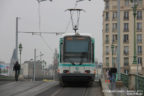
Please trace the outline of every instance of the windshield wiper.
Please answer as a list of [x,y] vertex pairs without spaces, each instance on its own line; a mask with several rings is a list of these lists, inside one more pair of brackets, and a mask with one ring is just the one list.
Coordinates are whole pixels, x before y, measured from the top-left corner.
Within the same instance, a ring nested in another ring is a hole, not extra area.
[[75,65],[75,63],[68,58],[68,61],[73,65]]
[[71,61],[72,65],[76,65],[74,64],[76,63],[72,62]]
[[85,52],[81,53],[81,58],[80,56],[81,60],[79,64],[80,65],[84,64],[83,63],[83,58],[86,57],[86,53]]

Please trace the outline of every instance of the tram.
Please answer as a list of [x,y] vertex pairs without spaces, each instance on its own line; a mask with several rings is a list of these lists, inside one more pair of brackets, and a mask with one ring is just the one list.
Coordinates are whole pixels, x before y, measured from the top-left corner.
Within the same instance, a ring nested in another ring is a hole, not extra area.
[[64,34],[60,39],[59,46],[59,58],[58,71],[59,81],[61,86],[63,86],[67,83],[76,82],[82,82],[86,83],[90,85],[93,83],[95,76],[96,71],[95,66],[95,52],[94,47],[95,49],[95,43],[94,39],[90,34],[78,33],[66,33],[68,34]]

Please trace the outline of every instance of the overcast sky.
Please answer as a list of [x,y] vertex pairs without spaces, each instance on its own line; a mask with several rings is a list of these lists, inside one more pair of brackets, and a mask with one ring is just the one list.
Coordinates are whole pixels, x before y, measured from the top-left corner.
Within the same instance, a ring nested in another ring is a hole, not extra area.
[[[15,47],[15,19],[17,16],[20,17],[19,22],[19,31],[34,31],[34,32],[39,30],[38,25],[38,4],[36,0],[0,0],[0,61],[4,61],[9,64],[14,49]],[[82,13],[80,19],[79,32],[88,33],[92,34],[94,36],[95,40],[96,47],[95,55],[99,62],[102,62],[102,13],[104,8],[104,4],[103,0],[92,0],[90,1],[86,0],[82,2],[79,2],[77,8],[81,8],[85,10],[87,12]],[[48,0],[44,2],[41,2],[41,31],[46,32],[63,32],[65,31],[69,21],[70,21],[70,16],[69,12],[65,12],[66,9],[73,8],[76,0],[53,0],[53,3]],[[37,55],[39,55],[40,51],[44,54],[43,59],[47,61],[47,64],[51,64],[55,48],[58,49],[58,45],[60,36],[50,35],[51,34],[44,35],[43,34],[41,38],[39,35],[23,34],[19,34],[19,43],[22,43],[23,47],[22,54],[22,62],[26,60],[29,60],[35,56],[33,56],[35,47],[37,50]],[[73,32],[71,24],[66,32],[70,32],[69,33]]]

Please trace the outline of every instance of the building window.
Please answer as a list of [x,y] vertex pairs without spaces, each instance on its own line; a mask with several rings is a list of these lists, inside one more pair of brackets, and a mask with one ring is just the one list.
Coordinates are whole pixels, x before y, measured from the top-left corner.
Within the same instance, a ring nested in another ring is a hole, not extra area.
[[138,57],[137,59],[137,63],[142,65],[142,57]]
[[113,43],[117,42],[117,35],[116,34],[112,36],[112,41]]
[[124,23],[124,32],[128,32],[129,30],[129,24],[128,23]]
[[142,11],[137,11],[137,18],[138,20],[142,20]]
[[137,41],[138,43],[142,43],[142,34],[137,34]]
[[106,55],[110,54],[109,53],[109,46],[106,46]]
[[126,33],[123,37],[123,39],[124,43],[128,43],[129,39],[128,33],[127,35]]
[[109,43],[109,35],[106,35],[106,43]]
[[112,30],[113,32],[117,31],[117,23],[113,23],[112,26]]
[[128,66],[129,64],[129,59],[130,58],[126,57],[124,59],[124,66]]
[[143,0],[138,0],[138,5],[142,6],[141,5],[143,4]]
[[109,1],[106,1],[105,5],[105,9],[109,9]]
[[117,62],[117,58],[115,57],[113,57],[113,64],[114,66],[112,67],[116,67],[117,63],[115,62]]
[[106,66],[109,66],[109,57],[106,57]]
[[128,46],[124,46],[124,55],[128,55],[129,53],[129,47]]
[[142,31],[142,23],[139,23],[138,21],[137,26],[137,31],[140,32]]
[[129,0],[125,0],[125,6],[129,6]]
[[129,20],[129,12],[128,11],[124,11],[124,20]]
[[128,75],[129,74],[129,70],[125,69],[124,68],[124,73]]
[[114,54],[118,53],[117,52],[117,46],[115,46],[114,49]]
[[117,18],[117,12],[113,12],[113,18],[111,19],[116,20]]
[[142,53],[142,46],[137,46],[137,54],[141,55]]
[[106,12],[106,15],[105,20],[108,21],[109,19],[109,12]]
[[109,24],[106,24],[106,26],[105,31],[108,32],[109,32]]

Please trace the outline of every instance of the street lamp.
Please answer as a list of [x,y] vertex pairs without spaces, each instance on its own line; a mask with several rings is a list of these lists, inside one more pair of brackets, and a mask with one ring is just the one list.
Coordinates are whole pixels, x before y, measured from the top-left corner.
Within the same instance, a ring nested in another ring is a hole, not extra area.
[[134,53],[133,60],[133,64],[137,64],[137,78],[136,81],[137,79],[136,83],[137,81],[136,86],[137,91],[138,89],[138,66],[136,52],[136,18],[137,12],[138,0],[131,0],[132,4],[133,2],[133,8],[132,6],[133,10],[134,22]]
[[21,42],[19,45],[20,57],[20,65],[21,63],[21,57],[22,47],[23,49]]
[[[40,3],[44,1],[48,1],[46,0],[37,0],[38,4],[38,9],[39,21],[39,33],[41,30],[41,22],[40,9]],[[52,3],[52,0],[48,0],[51,1]]]
[[137,64],[137,61],[136,56],[137,58],[136,53],[136,21],[137,9],[138,3],[137,5],[137,0],[131,0],[132,4],[133,2],[133,8],[132,6],[133,10],[134,22],[134,53],[133,60],[133,64]]
[[113,57],[114,45],[112,43],[111,47],[112,51],[112,67],[114,67],[113,62]]
[[44,61],[41,62],[42,64],[43,76],[43,80],[45,77],[45,71],[46,61],[42,60]]

